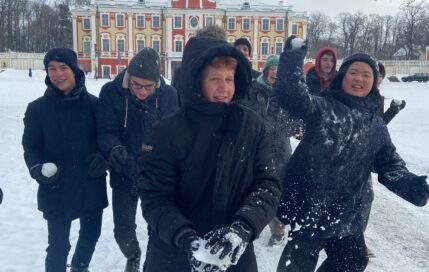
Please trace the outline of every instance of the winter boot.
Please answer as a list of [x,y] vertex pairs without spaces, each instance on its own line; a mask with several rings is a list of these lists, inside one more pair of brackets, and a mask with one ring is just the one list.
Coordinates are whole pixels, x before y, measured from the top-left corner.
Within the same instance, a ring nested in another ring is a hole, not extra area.
[[124,272],[140,272],[139,268],[140,264],[140,257],[135,257],[137,258],[133,258],[127,259],[127,261],[126,266]]
[[268,246],[272,247],[275,246],[281,246],[285,240],[285,236],[283,235],[272,234],[268,242]]

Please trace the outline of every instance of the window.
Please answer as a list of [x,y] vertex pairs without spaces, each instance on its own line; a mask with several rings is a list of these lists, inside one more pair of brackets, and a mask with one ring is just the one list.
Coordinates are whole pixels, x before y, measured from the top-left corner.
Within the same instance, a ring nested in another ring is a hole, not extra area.
[[103,27],[109,26],[109,15],[107,14],[101,14],[101,26],[105,26]]
[[180,40],[176,40],[175,43],[175,52],[182,52],[183,50],[183,42]]
[[102,51],[106,53],[110,52],[110,40],[108,39],[103,38],[102,41]]
[[275,45],[275,53],[276,55],[280,55],[283,50],[283,43],[281,42],[276,42]]
[[117,42],[117,50],[120,52],[125,52],[125,40],[123,39],[118,39]]
[[124,27],[124,15],[122,14],[117,14],[116,17],[116,26],[119,27]]
[[269,53],[269,46],[268,42],[265,42],[265,41],[261,43],[261,54],[264,55],[268,55]]
[[249,31],[250,29],[250,18],[243,18],[242,23],[242,30],[245,31]]
[[160,40],[153,40],[152,43],[152,47],[159,55],[160,51]]
[[190,20],[190,27],[195,28],[198,26],[198,18],[196,17],[192,17]]
[[211,16],[206,16],[205,21],[205,25],[206,27],[212,25],[213,25],[213,17]]
[[264,18],[263,20],[262,18],[262,31],[269,31],[269,20],[268,18]]
[[235,30],[236,26],[235,24],[236,22],[235,18],[228,18],[228,30]]
[[83,44],[83,53],[86,55],[90,55],[91,53],[91,41],[84,41]]
[[109,68],[111,68],[109,64],[109,66],[107,65],[103,65],[102,68],[103,78],[108,78],[108,79],[112,78],[110,77],[111,71],[110,73],[111,69]]
[[152,28],[160,28],[160,17],[159,15],[156,15],[152,16]]
[[136,27],[143,28],[145,27],[145,19],[144,15],[137,15],[136,20]]
[[182,27],[182,17],[180,16],[174,16],[174,28],[177,29],[181,29]]
[[276,31],[284,31],[284,19],[282,18],[278,18],[276,21]]
[[90,18],[84,18],[83,21],[83,29],[85,30],[89,30],[91,29],[91,25]]
[[292,35],[298,35],[298,25],[296,24],[292,24]]
[[136,46],[137,52],[140,52],[145,46],[145,41],[142,39],[136,41]]

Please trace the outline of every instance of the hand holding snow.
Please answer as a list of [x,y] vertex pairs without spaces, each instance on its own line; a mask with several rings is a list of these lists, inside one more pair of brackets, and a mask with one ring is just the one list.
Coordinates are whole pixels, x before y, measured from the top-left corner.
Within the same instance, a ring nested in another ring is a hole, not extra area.
[[48,162],[49,163],[45,163],[42,165],[42,169],[41,172],[45,177],[49,178],[56,174],[57,170],[58,170],[56,165],[54,163]]
[[304,39],[300,38],[293,38],[291,42],[292,50],[298,49],[303,48],[301,47],[305,46],[305,42],[306,43]]

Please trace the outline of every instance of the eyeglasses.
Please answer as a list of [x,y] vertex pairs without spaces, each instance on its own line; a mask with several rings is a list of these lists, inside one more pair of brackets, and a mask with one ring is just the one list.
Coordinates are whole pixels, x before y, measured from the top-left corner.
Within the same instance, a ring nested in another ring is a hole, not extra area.
[[128,81],[130,82],[130,86],[131,86],[133,90],[140,90],[144,88],[147,91],[151,91],[155,88],[156,84],[156,83],[149,84],[147,85],[143,85],[136,82],[132,80]]

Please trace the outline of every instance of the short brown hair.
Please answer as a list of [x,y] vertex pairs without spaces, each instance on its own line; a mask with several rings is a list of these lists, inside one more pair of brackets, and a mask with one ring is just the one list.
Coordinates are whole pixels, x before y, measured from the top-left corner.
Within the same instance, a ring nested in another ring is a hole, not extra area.
[[237,66],[238,62],[236,59],[230,56],[219,56],[214,58],[213,58],[209,65],[210,65],[213,67],[218,68],[222,67],[231,68],[235,70]]

